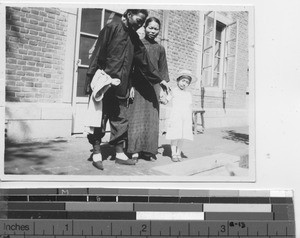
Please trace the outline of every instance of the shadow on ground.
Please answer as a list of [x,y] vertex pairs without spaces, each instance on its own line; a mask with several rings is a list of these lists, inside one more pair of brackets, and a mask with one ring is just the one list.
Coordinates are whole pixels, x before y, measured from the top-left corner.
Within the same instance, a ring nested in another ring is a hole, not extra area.
[[[158,149],[163,149],[162,156],[167,157],[173,158],[172,157],[171,145],[169,144],[163,144],[157,149],[160,150]],[[181,157],[183,158],[187,158],[187,157],[182,151],[181,153]]]
[[38,163],[43,163],[44,160],[49,158],[49,156],[42,155],[44,154],[42,153],[38,153],[46,150],[49,151],[49,150],[55,152],[63,150],[56,145],[59,143],[67,143],[67,140],[50,140],[52,141],[42,142],[32,142],[20,143],[16,142],[8,141],[5,142],[5,161],[8,162],[21,159],[35,161]]
[[244,133],[239,133],[234,130],[225,130],[227,131],[222,131],[228,134],[222,137],[225,139],[230,140],[231,140],[235,142],[239,142],[243,143],[247,145],[249,145],[249,135]]
[[171,147],[170,144],[163,144],[157,149],[160,150],[158,149],[163,149],[162,156],[167,156],[171,158],[172,156],[170,155],[172,155],[171,151]]
[[[17,142],[6,140],[5,143],[4,162],[5,160],[5,174],[13,174],[17,172],[11,171],[17,168],[13,165],[16,163],[20,168],[18,174],[27,174],[26,172],[22,172],[22,166],[36,166],[37,168],[49,163],[53,158],[53,154],[63,151],[63,146],[56,146],[59,144],[67,144],[69,140],[61,139],[52,139],[54,140],[41,141]],[[48,171],[43,171],[45,170],[39,172],[47,174],[52,174]]]

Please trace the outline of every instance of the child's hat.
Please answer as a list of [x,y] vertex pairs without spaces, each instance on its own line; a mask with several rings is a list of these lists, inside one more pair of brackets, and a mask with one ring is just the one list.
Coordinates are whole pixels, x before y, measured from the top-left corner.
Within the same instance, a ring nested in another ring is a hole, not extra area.
[[188,76],[191,77],[191,82],[189,83],[193,83],[197,81],[197,79],[195,75],[189,70],[184,69],[184,70],[179,71],[179,73],[177,75],[176,80],[180,77],[184,76]]

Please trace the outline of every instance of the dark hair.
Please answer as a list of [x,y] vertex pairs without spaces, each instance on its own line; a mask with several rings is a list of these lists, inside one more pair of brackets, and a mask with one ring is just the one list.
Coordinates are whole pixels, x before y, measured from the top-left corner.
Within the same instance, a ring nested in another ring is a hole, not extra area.
[[149,10],[143,9],[127,9],[124,13],[123,15],[126,19],[126,17],[129,12],[135,15],[139,14],[140,13],[144,14],[145,16],[145,18],[147,18],[149,14],[148,11]]
[[192,77],[188,75],[182,75],[177,78],[177,82],[184,78],[188,79],[190,84],[192,80]]
[[161,27],[161,23],[159,19],[155,17],[150,17],[146,20],[145,25],[146,28],[149,24],[149,23],[154,21],[155,22],[160,26],[158,27]]

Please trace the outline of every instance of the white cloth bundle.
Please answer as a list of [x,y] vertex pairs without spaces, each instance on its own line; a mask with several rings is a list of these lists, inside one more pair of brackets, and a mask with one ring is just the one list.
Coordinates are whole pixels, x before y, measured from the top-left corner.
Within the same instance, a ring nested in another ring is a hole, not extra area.
[[[102,101],[104,94],[111,86],[111,85],[115,85],[116,86],[120,84],[120,79],[112,78],[102,70],[98,69],[95,74],[91,82],[91,86],[92,92],[91,96],[89,100],[86,116],[86,121],[85,126],[88,127],[100,127],[101,125],[102,113]],[[91,131],[91,129],[88,130]]]

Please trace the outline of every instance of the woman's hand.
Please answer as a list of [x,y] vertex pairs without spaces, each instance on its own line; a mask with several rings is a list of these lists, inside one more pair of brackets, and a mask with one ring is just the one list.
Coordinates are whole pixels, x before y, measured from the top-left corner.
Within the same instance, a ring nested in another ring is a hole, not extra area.
[[163,90],[171,91],[170,90],[170,88],[168,82],[167,82],[164,80],[163,79],[160,83],[161,86]]

